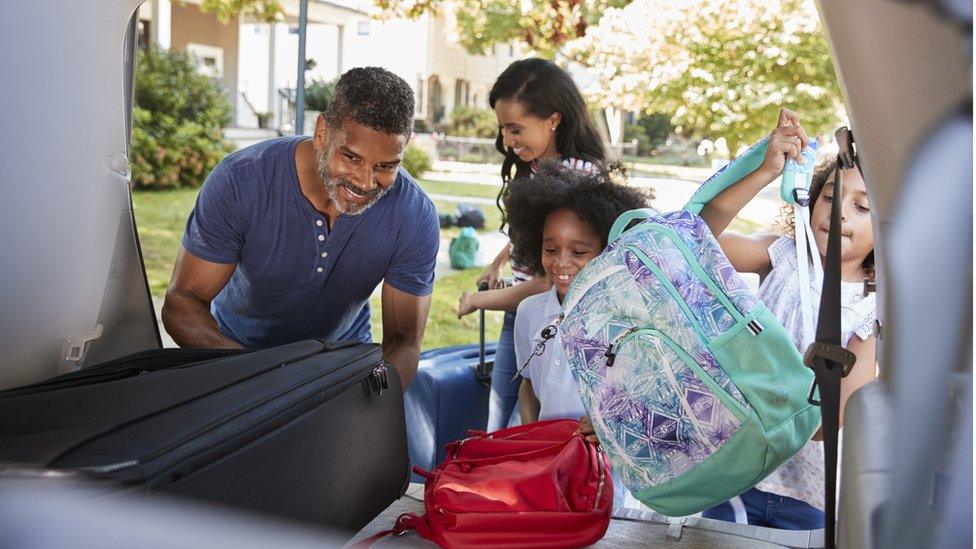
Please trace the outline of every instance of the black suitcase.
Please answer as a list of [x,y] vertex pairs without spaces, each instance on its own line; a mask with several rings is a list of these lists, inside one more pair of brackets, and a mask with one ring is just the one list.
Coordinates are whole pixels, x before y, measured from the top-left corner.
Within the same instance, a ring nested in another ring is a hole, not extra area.
[[7,467],[40,468],[113,481],[130,490],[147,493],[164,491],[355,532],[404,493],[409,480],[402,393],[396,369],[383,362],[379,345],[347,343],[329,344],[311,340],[249,353],[171,349],[147,351],[50,380],[0,393],[0,461]]

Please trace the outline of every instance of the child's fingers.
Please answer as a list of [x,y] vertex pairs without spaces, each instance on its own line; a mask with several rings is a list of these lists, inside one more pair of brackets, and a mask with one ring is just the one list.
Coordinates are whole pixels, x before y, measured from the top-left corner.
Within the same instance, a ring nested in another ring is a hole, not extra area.
[[796,126],[790,126],[778,127],[772,132],[782,136],[797,137],[800,139],[801,145],[801,149],[807,147],[809,140],[809,138],[803,127],[798,125]]
[[777,125],[778,127],[799,126],[799,117],[797,113],[787,108],[781,108]]
[[776,135],[771,141],[772,145],[777,152],[784,155],[790,159],[802,159],[801,150],[802,152],[802,145],[800,140],[797,136]]

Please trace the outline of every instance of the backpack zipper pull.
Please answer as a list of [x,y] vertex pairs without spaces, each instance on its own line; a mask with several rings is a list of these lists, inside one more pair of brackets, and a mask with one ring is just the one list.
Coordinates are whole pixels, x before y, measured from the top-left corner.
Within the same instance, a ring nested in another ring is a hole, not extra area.
[[616,355],[614,348],[620,345],[625,338],[639,329],[636,327],[631,327],[622,333],[617,335],[608,346],[607,350],[604,355],[606,358],[606,367],[612,367],[615,361]]

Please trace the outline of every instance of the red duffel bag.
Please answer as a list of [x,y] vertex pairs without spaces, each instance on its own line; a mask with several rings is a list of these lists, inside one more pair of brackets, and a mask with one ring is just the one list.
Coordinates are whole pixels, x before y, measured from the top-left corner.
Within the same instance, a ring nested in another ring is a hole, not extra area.
[[602,538],[608,528],[613,505],[613,486],[608,459],[597,444],[586,442],[582,435],[576,434],[579,423],[572,419],[539,422],[488,433],[473,432],[471,437],[448,444],[446,450],[447,458],[430,472],[415,467],[414,471],[425,478],[425,515],[404,514],[397,519],[394,529],[379,535],[398,534],[411,530],[445,548],[565,548],[586,546]]

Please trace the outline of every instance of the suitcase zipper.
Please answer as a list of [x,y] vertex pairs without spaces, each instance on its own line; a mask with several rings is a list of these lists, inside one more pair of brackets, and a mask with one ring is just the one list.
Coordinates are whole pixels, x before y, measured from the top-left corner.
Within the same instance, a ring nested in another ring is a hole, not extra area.
[[385,361],[372,370],[367,378],[367,382],[372,393],[378,396],[382,395],[383,391],[390,389],[387,365]]
[[[275,408],[272,404],[282,396],[298,389],[320,381],[341,368],[338,368],[329,374],[306,380],[296,385],[284,388],[279,392],[251,405],[226,416],[194,433],[187,435],[176,441],[138,459],[103,465],[84,467],[71,467],[71,469],[96,473],[113,473],[117,471],[141,465],[146,465],[166,454],[181,448],[190,456],[198,454],[207,447],[208,443],[201,435],[219,428],[244,415],[271,404],[273,409],[267,411],[264,422],[272,418],[280,418],[287,414],[290,408]],[[347,389],[358,378],[358,383],[362,383],[361,374],[347,376],[328,388],[340,392]],[[103,433],[98,436],[106,436],[132,424],[150,419],[175,407],[175,406],[138,418],[114,428],[108,433]],[[367,360],[380,350],[376,349],[368,354],[358,357],[345,365],[347,366],[359,361]],[[279,364],[279,367],[308,358],[312,353]],[[266,370],[237,381],[235,384],[246,381],[266,372]],[[77,446],[61,453],[55,461],[76,450]],[[368,374],[367,381],[372,377],[372,373],[381,367],[376,367]],[[385,386],[389,388],[388,377]],[[82,446],[89,441],[77,445]],[[229,388],[225,386],[218,390]]]

